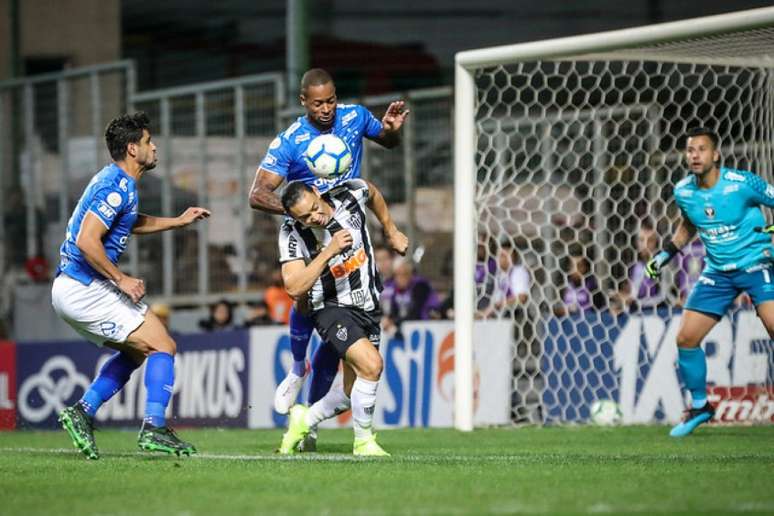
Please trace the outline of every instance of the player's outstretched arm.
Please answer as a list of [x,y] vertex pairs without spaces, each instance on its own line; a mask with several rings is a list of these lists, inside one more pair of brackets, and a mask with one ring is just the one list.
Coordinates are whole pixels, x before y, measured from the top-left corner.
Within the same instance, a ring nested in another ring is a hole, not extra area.
[[116,265],[112,263],[106,254],[102,239],[108,230],[104,223],[93,213],[87,212],[82,222],[80,231],[76,241],[76,245],[90,265],[104,277],[112,281],[126,294],[136,303],[145,295],[145,288],[143,280],[129,276],[121,272]]
[[281,270],[283,281],[288,294],[295,299],[300,298],[308,292],[327,267],[328,261],[352,245],[353,239],[348,230],[340,230],[332,236],[330,243],[308,264],[299,259],[284,263]]
[[400,131],[410,111],[404,109],[405,105],[405,101],[395,101],[389,105],[382,119],[382,130],[378,136],[372,139],[377,143],[386,148],[394,148],[400,144]]
[[207,218],[211,215],[210,211],[204,208],[196,207],[190,207],[177,217],[159,217],[143,214],[139,214],[137,221],[132,229],[132,233],[137,234],[149,234],[167,230],[181,228],[203,219]]
[[284,210],[281,203],[280,198],[275,192],[284,181],[284,177],[261,168],[259,168],[254,179],[249,196],[249,204],[252,209],[263,211],[274,214],[284,214]]
[[664,249],[654,256],[646,265],[645,272],[648,277],[652,279],[656,279],[660,276],[662,268],[686,245],[693,239],[697,231],[695,226],[684,216],[681,222],[671,240],[664,247]]
[[377,187],[369,181],[366,181],[369,189],[369,197],[367,205],[377,218],[382,226],[387,243],[392,249],[401,255],[405,255],[408,247],[408,239],[405,234],[398,230],[391,216],[386,202],[383,196]]

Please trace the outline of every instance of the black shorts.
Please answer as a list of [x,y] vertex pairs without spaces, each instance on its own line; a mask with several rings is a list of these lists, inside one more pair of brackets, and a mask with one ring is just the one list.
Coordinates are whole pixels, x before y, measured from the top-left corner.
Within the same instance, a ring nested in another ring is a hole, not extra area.
[[381,331],[380,324],[380,315],[378,311],[367,312],[354,308],[334,306],[328,306],[313,313],[312,316],[316,329],[325,343],[332,346],[342,359],[348,348],[362,338],[366,338],[378,349],[380,342]]

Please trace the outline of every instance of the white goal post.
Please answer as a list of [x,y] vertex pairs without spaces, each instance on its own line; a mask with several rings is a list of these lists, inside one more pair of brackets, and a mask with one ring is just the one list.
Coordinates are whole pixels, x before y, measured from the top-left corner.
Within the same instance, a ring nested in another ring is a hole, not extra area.
[[[720,125],[722,153],[729,166],[750,167],[771,181],[774,126],[774,78],[774,7],[623,30],[460,52],[455,59],[454,171],[455,175],[454,309],[455,317],[455,428],[468,432],[474,427],[474,313],[488,294],[474,275],[482,246],[485,259],[495,264],[496,252],[486,246],[506,239],[518,249],[533,278],[529,303],[517,314],[498,307],[491,316],[515,318],[514,367],[525,371],[519,381],[514,377],[514,397],[535,413],[523,420],[541,422],[550,419],[546,400],[564,397],[564,392],[541,393],[553,388],[541,367],[545,360],[542,342],[523,344],[545,330],[563,296],[560,284],[571,242],[576,242],[599,280],[598,289],[606,293],[627,280],[626,235],[638,231],[637,219],[651,216],[661,235],[670,230],[676,216],[670,189],[665,195],[659,185],[672,185],[680,173],[677,141],[687,127],[709,116]],[[629,422],[650,420],[630,406],[623,411]],[[557,408],[556,421],[581,419],[565,408]],[[618,397],[634,397],[624,385],[614,387]],[[574,322],[569,329],[585,335],[585,323]],[[577,379],[584,383],[604,382],[604,376]],[[671,402],[661,399],[658,410],[669,412]],[[770,372],[763,382],[771,384]]]

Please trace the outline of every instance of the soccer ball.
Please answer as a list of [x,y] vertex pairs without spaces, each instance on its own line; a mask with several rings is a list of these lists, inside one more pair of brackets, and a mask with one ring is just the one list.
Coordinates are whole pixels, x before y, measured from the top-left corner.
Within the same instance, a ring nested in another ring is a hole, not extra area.
[[352,153],[345,141],[338,137],[332,134],[323,134],[313,139],[310,143],[304,155],[304,159],[309,169],[315,176],[326,179],[331,179],[340,176],[348,171],[352,163]]
[[590,411],[590,417],[592,422],[597,425],[606,426],[610,426],[620,424],[622,419],[622,413],[619,406],[615,401],[604,399],[595,401],[591,406]]

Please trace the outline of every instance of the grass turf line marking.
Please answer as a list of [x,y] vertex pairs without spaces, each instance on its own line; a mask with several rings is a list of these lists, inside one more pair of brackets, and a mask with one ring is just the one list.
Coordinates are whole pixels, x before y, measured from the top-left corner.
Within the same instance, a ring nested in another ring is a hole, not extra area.
[[[694,463],[754,460],[774,460],[774,456],[765,454],[715,455],[693,456],[674,455],[654,456],[632,455],[575,455],[546,453],[542,454],[477,455],[415,454],[396,454],[389,458],[378,458],[390,462],[423,462],[432,461],[452,463],[478,463],[482,462],[530,465],[545,463],[577,464],[585,462],[624,462],[628,461],[654,463]],[[348,454],[334,453],[313,453],[293,455],[263,454],[226,454],[200,453],[180,459],[201,460],[252,461],[344,462],[374,461],[374,457],[359,457]],[[0,453],[80,454],[81,452],[73,448],[58,448],[10,447],[0,449]],[[179,458],[174,455],[166,455],[139,451],[137,452],[102,452],[100,456],[121,458],[144,457],[164,457]]]

